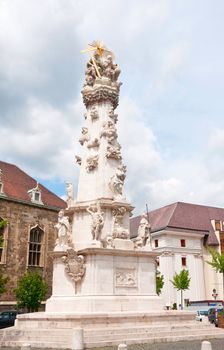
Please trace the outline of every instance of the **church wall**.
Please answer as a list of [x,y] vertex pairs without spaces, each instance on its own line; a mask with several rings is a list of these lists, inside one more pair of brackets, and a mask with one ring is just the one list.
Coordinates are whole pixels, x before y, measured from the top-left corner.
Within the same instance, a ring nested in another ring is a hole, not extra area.
[[[51,294],[52,276],[52,261],[49,256],[48,252],[53,250],[56,237],[54,226],[56,224],[58,215],[57,210],[48,209],[44,207],[40,207],[28,205],[18,202],[1,199],[0,202],[0,217],[7,220],[8,224],[5,230],[6,234],[4,243],[3,256],[1,264],[2,270],[9,277],[9,281],[7,284],[7,291],[1,295],[1,303],[16,301],[13,291],[16,287],[19,279],[28,269],[33,271],[38,270],[43,276],[47,282],[48,286],[48,298]],[[29,236],[30,230],[33,227],[38,224],[44,230],[44,236],[42,244],[41,263],[41,267],[28,267]]]

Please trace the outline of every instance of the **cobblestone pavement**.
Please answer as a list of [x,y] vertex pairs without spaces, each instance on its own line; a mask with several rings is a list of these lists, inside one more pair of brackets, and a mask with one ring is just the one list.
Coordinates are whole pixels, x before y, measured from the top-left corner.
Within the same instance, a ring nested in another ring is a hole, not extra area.
[[[130,345],[128,346],[128,350],[201,350],[201,341],[187,341],[185,342],[180,342],[164,343],[150,344]],[[211,339],[210,341],[212,345],[212,350],[224,350],[224,339]],[[117,347],[102,347],[100,348],[93,348],[90,350],[117,350]],[[20,350],[20,348],[10,348],[2,347],[1,350]],[[33,350],[41,350],[43,349],[31,348]]]
[[[201,350],[201,341],[187,341],[183,342],[178,342],[166,343],[148,344],[134,345],[130,345],[128,346],[128,350]],[[224,339],[211,339],[210,341],[212,345],[212,350],[224,350]],[[102,348],[96,348],[90,350],[117,350],[117,347],[106,347]]]

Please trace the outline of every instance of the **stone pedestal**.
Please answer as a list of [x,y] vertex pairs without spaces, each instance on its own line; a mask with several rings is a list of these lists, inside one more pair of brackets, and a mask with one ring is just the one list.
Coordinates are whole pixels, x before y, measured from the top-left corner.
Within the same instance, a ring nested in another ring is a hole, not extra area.
[[82,280],[75,282],[69,278],[65,269],[65,265],[59,253],[53,253],[55,256],[55,264],[53,280],[54,287],[52,297],[46,302],[46,312],[88,312],[103,312],[132,312],[149,312],[153,310],[161,310],[163,306],[160,298],[156,295],[155,278],[155,258],[156,254],[152,252],[111,249],[91,248],[78,251],[78,255],[84,256],[85,274]]

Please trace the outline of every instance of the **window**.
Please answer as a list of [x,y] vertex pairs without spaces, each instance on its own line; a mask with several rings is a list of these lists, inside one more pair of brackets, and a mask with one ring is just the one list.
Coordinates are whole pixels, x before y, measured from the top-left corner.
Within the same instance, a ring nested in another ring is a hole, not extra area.
[[3,262],[4,259],[3,254],[4,249],[5,245],[5,238],[7,223],[7,221],[0,217],[0,262]]
[[40,193],[39,192],[35,192],[34,197],[35,201],[39,202],[40,200]]
[[42,200],[41,199],[41,190],[39,188],[39,184],[37,183],[36,187],[31,189],[27,192],[29,194],[31,201],[31,202],[39,204],[43,204]]
[[39,226],[35,226],[37,227],[32,228],[30,232],[29,246],[29,250],[28,265],[31,266],[41,266],[41,256],[43,237],[43,231]]
[[185,239],[181,239],[180,242],[181,247],[186,247],[186,243]]
[[159,247],[158,246],[158,239],[156,239],[154,240],[155,248]]
[[220,231],[221,229],[221,222],[219,221],[215,221],[215,229],[216,231]]
[[156,266],[159,267],[160,265],[160,261],[158,256],[156,259]]
[[187,262],[186,257],[182,257],[181,259],[182,267],[186,267],[187,266]]

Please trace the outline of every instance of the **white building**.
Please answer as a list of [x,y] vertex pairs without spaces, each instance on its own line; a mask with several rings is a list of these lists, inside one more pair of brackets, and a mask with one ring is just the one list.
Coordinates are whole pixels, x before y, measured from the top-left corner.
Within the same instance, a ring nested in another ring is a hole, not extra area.
[[[218,294],[217,299],[222,299],[222,274],[216,273],[206,261],[210,260],[210,255],[205,247],[210,246],[221,252],[222,230],[222,226],[224,219],[224,209],[199,205],[178,202],[173,204],[160,208],[149,213],[149,219],[151,227],[151,231],[152,249],[158,251],[158,269],[164,277],[164,286],[161,294],[164,299],[164,304],[169,303],[172,305],[174,303],[180,304],[180,293],[175,289],[170,281],[173,279],[175,272],[179,273],[183,268],[188,269],[191,280],[189,290],[184,291],[184,297],[185,301],[213,300],[213,289]],[[140,219],[140,216],[131,219],[131,233],[132,237],[136,237]]]

